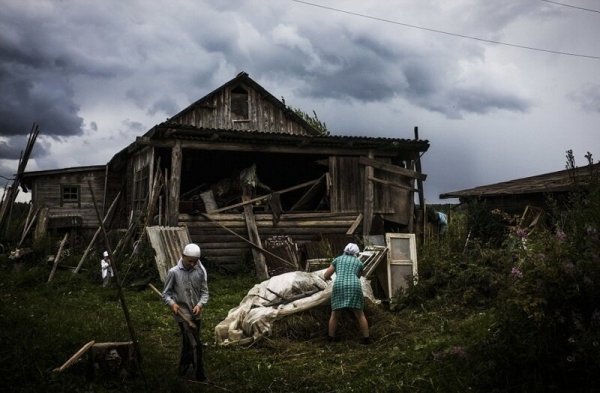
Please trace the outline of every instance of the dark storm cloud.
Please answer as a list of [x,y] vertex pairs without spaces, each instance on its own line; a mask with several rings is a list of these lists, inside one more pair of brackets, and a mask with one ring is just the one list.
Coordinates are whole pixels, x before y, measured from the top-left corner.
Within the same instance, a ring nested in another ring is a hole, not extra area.
[[83,120],[78,114],[79,108],[74,101],[73,92],[69,84],[61,74],[50,71],[36,70],[25,64],[16,65],[12,67],[5,65],[0,66],[0,115],[0,136],[7,136],[28,134],[34,121],[39,125],[43,135],[64,136],[80,134]]
[[8,11],[0,20],[3,38],[0,42],[0,110],[0,135],[7,136],[28,134],[33,122],[39,123],[42,134],[57,136],[75,135],[81,133],[82,119],[78,114],[79,106],[75,103],[72,87],[64,73],[64,69],[69,61],[52,54],[53,48],[59,48],[58,44],[47,42],[48,36],[36,34],[36,25]]

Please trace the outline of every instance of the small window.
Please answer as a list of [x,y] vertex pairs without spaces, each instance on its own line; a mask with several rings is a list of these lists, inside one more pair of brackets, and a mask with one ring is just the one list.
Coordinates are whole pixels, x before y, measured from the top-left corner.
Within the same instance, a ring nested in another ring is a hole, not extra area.
[[243,87],[239,86],[231,90],[231,110],[234,120],[245,120],[249,118],[249,110],[248,93]]
[[61,206],[64,206],[66,204],[77,204],[79,208],[80,200],[80,185],[61,185]]

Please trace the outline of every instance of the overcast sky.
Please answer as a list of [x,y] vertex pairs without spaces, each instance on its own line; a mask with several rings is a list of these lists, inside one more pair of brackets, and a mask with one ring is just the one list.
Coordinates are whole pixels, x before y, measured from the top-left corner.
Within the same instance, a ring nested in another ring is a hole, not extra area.
[[413,138],[413,128],[418,125],[420,138],[429,140],[431,147],[423,157],[422,170],[429,175],[425,184],[427,202],[436,203],[441,193],[564,169],[566,149],[573,149],[578,165],[584,165],[587,151],[600,159],[600,2],[596,0],[565,0],[558,3],[540,0],[390,0],[386,1],[314,0],[309,3],[289,0],[167,1],[81,1],[3,0],[0,15],[0,176],[13,176],[33,121],[42,129],[27,171],[102,164],[140,135],[244,71],[276,97],[285,97],[286,104],[312,113],[313,109],[334,135]]

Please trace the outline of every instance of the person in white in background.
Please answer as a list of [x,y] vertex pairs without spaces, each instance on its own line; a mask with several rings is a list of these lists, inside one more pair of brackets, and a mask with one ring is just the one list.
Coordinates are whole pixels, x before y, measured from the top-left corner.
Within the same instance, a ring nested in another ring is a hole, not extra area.
[[101,271],[103,283],[103,287],[106,287],[110,285],[113,274],[110,258],[110,257],[107,251],[104,251],[103,256],[104,257],[101,261]]

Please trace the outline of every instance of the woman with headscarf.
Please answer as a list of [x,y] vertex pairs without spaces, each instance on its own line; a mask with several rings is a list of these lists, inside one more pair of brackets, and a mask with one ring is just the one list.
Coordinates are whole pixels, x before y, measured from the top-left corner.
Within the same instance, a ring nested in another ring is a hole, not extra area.
[[325,280],[329,280],[334,273],[336,273],[336,277],[333,283],[331,302],[332,310],[328,326],[328,335],[329,341],[334,341],[338,322],[343,309],[348,309],[352,311],[357,320],[359,329],[362,335],[362,342],[366,344],[370,343],[369,330],[368,322],[363,311],[364,302],[362,289],[360,278],[364,267],[362,263],[358,258],[359,249],[357,245],[353,243],[349,243],[344,250],[344,254],[334,259],[324,274]]

